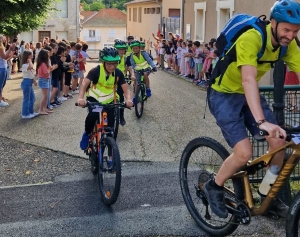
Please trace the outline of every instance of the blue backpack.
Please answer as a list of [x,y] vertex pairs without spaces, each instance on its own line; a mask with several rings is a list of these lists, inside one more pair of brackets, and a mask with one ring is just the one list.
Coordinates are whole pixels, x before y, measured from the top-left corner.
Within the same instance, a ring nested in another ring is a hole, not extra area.
[[278,60],[274,61],[262,61],[258,60],[263,56],[266,46],[267,42],[267,37],[266,26],[270,23],[266,19],[265,15],[258,17],[250,15],[244,14],[237,14],[230,19],[227,23],[217,39],[216,46],[220,56],[220,59],[214,69],[211,78],[212,79],[211,83],[214,83],[216,78],[220,76],[218,84],[220,85],[223,76],[230,63],[236,61],[236,52],[234,44],[239,37],[245,32],[253,28],[257,30],[261,33],[262,37],[262,46],[257,56],[259,65],[261,63],[271,63],[272,68],[275,62],[279,60],[283,56],[284,56],[287,50],[287,47],[279,47],[280,51]]

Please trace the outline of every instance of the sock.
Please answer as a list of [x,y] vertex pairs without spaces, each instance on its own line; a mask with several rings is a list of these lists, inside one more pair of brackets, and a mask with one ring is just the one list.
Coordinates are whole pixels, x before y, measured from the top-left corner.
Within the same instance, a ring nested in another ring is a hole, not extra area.
[[210,180],[210,183],[209,183],[211,187],[218,189],[223,189],[223,186],[220,186],[216,184],[214,179]]

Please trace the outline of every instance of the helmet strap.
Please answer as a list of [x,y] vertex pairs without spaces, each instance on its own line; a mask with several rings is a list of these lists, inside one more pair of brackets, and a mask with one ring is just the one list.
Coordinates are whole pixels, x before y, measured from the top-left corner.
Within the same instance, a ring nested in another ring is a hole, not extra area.
[[273,48],[276,49],[280,47],[280,43],[279,43],[277,31],[279,22],[276,22],[275,31],[275,33],[272,27],[271,30],[271,32],[273,37],[275,40],[277,44],[278,45]]

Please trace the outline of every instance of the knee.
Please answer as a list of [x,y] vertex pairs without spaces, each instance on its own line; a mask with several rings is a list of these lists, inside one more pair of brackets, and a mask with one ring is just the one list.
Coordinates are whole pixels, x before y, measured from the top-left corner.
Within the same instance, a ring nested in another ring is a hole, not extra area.
[[237,159],[236,159],[239,165],[242,166],[246,164],[252,157],[252,149],[243,149],[243,150],[236,152],[235,151],[235,155]]

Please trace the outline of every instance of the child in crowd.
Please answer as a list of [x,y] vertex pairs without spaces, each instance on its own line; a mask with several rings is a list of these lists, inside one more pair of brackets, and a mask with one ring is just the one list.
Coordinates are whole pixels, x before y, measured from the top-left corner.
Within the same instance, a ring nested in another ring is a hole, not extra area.
[[182,51],[181,42],[178,41],[177,44],[177,49],[176,60],[177,60],[175,69],[178,75],[179,73],[180,75],[180,69],[181,71],[180,67],[181,63]]
[[47,103],[48,91],[49,87],[50,73],[51,69],[54,70],[57,68],[57,65],[50,66],[50,59],[48,50],[42,49],[39,53],[37,60],[38,80],[38,84],[40,88],[42,91],[42,99],[40,103],[39,110],[39,114],[43,115],[47,115],[52,112],[52,111],[47,108]]
[[204,75],[204,82],[202,83],[205,87],[206,86],[208,85],[208,81],[210,77],[209,70],[212,62],[213,52],[210,52],[210,48],[208,47],[207,46],[204,50],[205,55],[205,59],[203,64],[203,68],[202,71]]
[[85,70],[84,62],[85,60],[81,54],[82,45],[77,43],[75,46],[75,50],[73,55],[72,58],[72,62],[74,65],[74,71],[72,75],[72,93],[74,94],[78,94],[79,92],[79,90],[77,89],[78,81],[78,80],[80,77],[79,86],[80,87],[84,78],[84,68]]
[[193,59],[194,56],[193,45],[194,44],[190,43],[188,45],[188,54],[186,56],[187,59],[186,66],[188,69],[188,73],[189,73],[186,77],[190,78],[191,79],[195,78],[194,77],[194,71],[195,63]]
[[70,54],[71,46],[69,45],[67,45],[65,54],[66,60],[64,64],[63,63],[65,70],[65,74],[63,92],[63,97],[69,99],[73,98],[74,97],[70,94],[69,94],[71,82],[72,76],[73,66]]
[[187,76],[188,74],[188,72],[186,66],[186,57],[185,57],[188,51],[187,52],[186,42],[182,42],[181,60],[181,66],[180,64],[181,74],[179,75],[183,76]]
[[22,113],[21,112],[22,119],[30,119],[35,117],[39,114],[34,112],[34,106],[35,98],[34,91],[32,86],[34,83],[35,87],[37,84],[34,78],[33,65],[32,61],[33,55],[31,51],[26,49],[23,53],[21,60],[21,68],[23,75],[23,79],[21,83],[21,88],[23,92]]
[[194,82],[199,80],[199,67],[202,63],[202,58],[200,56],[202,52],[200,46],[200,42],[198,41],[194,41],[193,44],[194,57],[193,58],[195,62],[194,72],[195,78],[194,77]]

